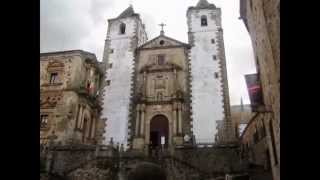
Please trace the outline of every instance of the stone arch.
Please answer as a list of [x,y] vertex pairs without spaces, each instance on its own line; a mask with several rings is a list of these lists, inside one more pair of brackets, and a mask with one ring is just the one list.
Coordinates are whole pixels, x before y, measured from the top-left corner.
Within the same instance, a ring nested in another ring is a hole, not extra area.
[[165,138],[165,146],[168,146],[169,138],[169,132],[170,134],[169,127],[169,121],[168,117],[162,114],[156,114],[151,118],[150,122],[149,135],[150,139],[149,140],[153,147],[159,147],[161,144],[161,136],[164,136]]

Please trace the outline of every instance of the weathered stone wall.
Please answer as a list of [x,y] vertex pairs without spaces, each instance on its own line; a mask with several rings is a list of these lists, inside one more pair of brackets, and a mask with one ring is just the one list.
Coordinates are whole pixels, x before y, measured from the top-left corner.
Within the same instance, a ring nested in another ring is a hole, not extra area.
[[268,136],[266,127],[264,119],[264,116],[261,114],[256,114],[247,126],[242,136],[241,137],[241,154],[243,159],[246,157],[250,164],[258,165],[262,167],[267,168],[269,161],[269,156],[267,155],[268,151],[268,145],[267,140]]
[[47,115],[46,121],[41,122],[40,137],[40,143],[47,143],[49,135],[56,135],[56,141],[65,144],[71,142],[90,144],[98,143],[99,132],[96,128],[101,128],[99,116],[99,103],[96,97],[100,89],[100,82],[102,75],[99,65],[94,54],[78,50],[71,51],[42,53],[40,59],[40,117]]
[[46,157],[41,159],[45,161],[45,165],[46,170],[41,174],[45,177],[49,175],[59,176],[63,178],[69,179],[80,178],[77,180],[87,180],[85,179],[99,180],[104,178],[108,179],[116,173],[117,163],[118,161],[115,159],[118,157],[117,150],[110,146],[106,146],[72,145],[51,145],[46,152]]
[[[260,1],[248,0],[246,1],[241,1],[241,3],[246,5],[242,12],[242,17],[248,29],[252,42],[258,72],[260,76],[265,104],[272,112],[269,114],[265,114],[266,122],[268,125],[271,120],[272,128],[268,128],[268,133],[273,133],[275,143],[272,143],[270,139],[267,139],[270,151],[274,145],[276,150],[271,152],[271,157],[275,157],[278,159],[271,158],[274,179],[280,179],[280,0],[264,0]],[[269,131],[269,129],[274,131]]]

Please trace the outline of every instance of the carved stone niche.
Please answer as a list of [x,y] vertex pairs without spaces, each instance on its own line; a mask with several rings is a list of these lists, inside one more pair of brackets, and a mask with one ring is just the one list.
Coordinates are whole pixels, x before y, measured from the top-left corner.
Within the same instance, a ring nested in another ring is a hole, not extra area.
[[162,75],[158,75],[156,79],[155,80],[155,89],[165,89],[166,88],[165,84],[165,80]]

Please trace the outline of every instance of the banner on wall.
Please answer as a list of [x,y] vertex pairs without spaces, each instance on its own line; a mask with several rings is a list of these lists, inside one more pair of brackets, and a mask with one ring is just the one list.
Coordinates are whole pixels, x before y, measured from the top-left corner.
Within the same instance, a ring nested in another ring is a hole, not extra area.
[[262,89],[259,77],[258,78],[258,74],[249,74],[245,75],[245,78],[250,99],[252,112],[256,112],[260,110],[260,109],[264,107],[262,92]]

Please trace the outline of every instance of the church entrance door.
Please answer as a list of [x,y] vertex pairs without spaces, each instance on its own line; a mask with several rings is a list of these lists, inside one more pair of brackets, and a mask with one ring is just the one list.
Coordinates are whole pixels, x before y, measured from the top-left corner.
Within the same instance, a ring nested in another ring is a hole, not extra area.
[[150,141],[152,148],[160,148],[161,146],[161,137],[163,137],[164,141],[164,147],[167,147],[168,145],[169,126],[168,119],[163,115],[157,115],[153,117],[150,124]]

